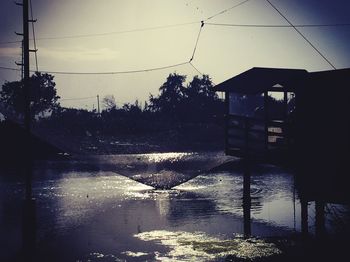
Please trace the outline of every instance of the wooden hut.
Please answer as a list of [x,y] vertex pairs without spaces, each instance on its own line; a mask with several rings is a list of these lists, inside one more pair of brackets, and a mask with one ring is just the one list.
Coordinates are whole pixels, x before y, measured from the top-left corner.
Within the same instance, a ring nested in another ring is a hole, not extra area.
[[217,91],[225,93],[226,111],[226,154],[234,156],[255,158],[270,162],[295,162],[300,166],[305,165],[312,166],[327,161],[333,173],[334,168],[339,168],[339,172],[346,160],[350,156],[349,152],[350,145],[349,141],[350,131],[349,127],[350,69],[346,69],[317,72],[310,72],[298,69],[260,68],[255,67],[219,84],[213,88]]

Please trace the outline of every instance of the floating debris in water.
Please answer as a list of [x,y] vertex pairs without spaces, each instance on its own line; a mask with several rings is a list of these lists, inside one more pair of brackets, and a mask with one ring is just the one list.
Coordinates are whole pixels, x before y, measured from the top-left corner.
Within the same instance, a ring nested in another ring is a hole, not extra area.
[[239,238],[229,239],[221,239],[209,236],[201,232],[196,232],[194,233],[181,231],[173,232],[161,230],[136,234],[135,237],[136,237],[144,241],[156,241],[170,249],[169,253],[162,254],[158,252],[156,254],[156,260],[163,261],[190,261],[206,261],[221,258],[231,257],[251,261],[257,259],[269,257],[281,254],[281,251],[272,243],[268,243],[261,239],[256,239],[252,238],[248,239]]

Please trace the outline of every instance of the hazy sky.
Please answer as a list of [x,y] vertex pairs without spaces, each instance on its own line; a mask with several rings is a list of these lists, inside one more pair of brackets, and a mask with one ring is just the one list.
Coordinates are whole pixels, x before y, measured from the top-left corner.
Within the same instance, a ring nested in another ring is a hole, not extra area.
[[[34,16],[39,20],[36,24],[39,70],[75,72],[106,72],[136,70],[159,67],[187,62],[191,57],[200,27],[200,21],[239,3],[244,0],[32,0]],[[215,83],[219,83],[254,66],[294,68],[303,68],[312,71],[332,69],[292,28],[258,28],[217,26],[205,24],[202,31],[193,63],[201,72],[210,75]],[[62,99],[112,95],[120,102],[132,102],[136,99],[143,101],[148,99],[149,93],[157,94],[159,86],[163,83],[169,73],[176,72],[188,75],[188,80],[198,73],[188,64],[174,68],[144,73],[109,75],[55,75],[58,92]],[[350,23],[350,0],[270,0],[293,24],[321,24]],[[301,32],[338,68],[350,67],[350,25],[337,27],[322,27],[300,28]],[[20,43],[4,43],[2,42],[22,40],[13,31],[22,32],[21,8],[13,4],[13,0],[0,0],[0,66],[15,67],[14,61],[20,61]],[[251,0],[237,7],[206,21],[210,23],[287,25],[286,21],[264,0]],[[88,108],[97,107],[95,99],[61,101],[61,105]],[[21,73],[10,71],[0,70],[0,83],[19,79]],[[159,29],[119,33],[123,31],[186,23],[195,23]],[[32,55],[31,69],[35,69]]]

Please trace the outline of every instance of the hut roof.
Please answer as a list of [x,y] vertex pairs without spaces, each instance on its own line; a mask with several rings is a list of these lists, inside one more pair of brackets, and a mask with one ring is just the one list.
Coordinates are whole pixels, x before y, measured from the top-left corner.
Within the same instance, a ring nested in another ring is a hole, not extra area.
[[214,89],[216,91],[231,92],[245,94],[257,94],[262,93],[267,90],[274,91],[282,91],[286,89],[289,91],[294,91],[297,87],[296,83],[304,79],[308,74],[307,70],[300,69],[268,68],[255,67],[250,69],[215,86]]

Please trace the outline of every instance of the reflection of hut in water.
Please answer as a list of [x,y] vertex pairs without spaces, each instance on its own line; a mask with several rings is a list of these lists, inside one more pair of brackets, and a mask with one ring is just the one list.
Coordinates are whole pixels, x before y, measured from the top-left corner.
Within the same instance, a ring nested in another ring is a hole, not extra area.
[[215,86],[215,91],[225,92],[226,110],[226,154],[236,156],[253,158],[271,162],[291,162],[309,173],[337,174],[341,176],[345,169],[347,159],[350,155],[350,120],[349,116],[350,82],[350,69],[346,69],[308,73],[306,70],[292,69],[262,68],[253,68]]

